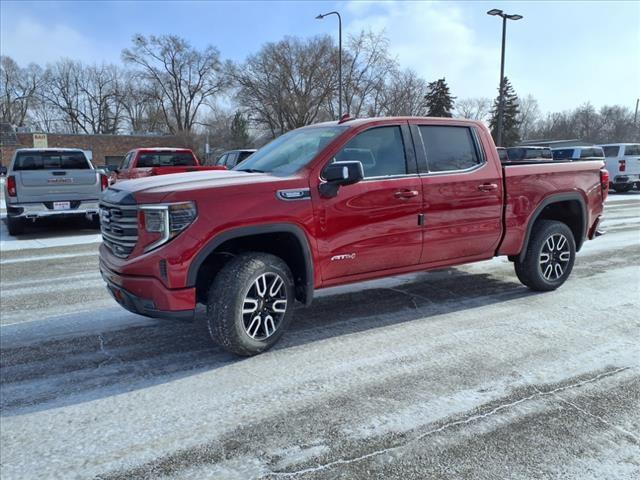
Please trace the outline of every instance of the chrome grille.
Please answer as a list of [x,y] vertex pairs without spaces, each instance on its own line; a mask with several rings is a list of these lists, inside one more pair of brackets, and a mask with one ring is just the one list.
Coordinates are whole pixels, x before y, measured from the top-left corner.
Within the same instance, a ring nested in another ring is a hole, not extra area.
[[100,221],[103,243],[118,257],[125,258],[129,256],[133,250],[138,240],[138,220],[137,215],[138,211],[137,206],[122,205],[100,202]]

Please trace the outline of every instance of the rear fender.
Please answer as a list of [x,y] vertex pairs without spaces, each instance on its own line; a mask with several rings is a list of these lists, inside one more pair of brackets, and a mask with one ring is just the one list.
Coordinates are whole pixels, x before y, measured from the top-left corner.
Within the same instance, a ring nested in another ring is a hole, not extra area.
[[576,236],[575,240],[576,244],[576,250],[579,251],[587,235],[588,223],[586,202],[582,196],[576,192],[551,195],[543,200],[533,213],[528,223],[526,232],[521,251],[518,256],[519,261],[523,261],[528,245],[533,227],[535,223],[539,218],[545,208],[556,203],[568,201],[577,201],[580,206],[581,222],[580,235]]

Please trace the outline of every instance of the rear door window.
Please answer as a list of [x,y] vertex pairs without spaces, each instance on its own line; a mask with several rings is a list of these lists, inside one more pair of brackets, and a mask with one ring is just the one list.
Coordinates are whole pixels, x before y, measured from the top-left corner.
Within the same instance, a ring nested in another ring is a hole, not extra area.
[[556,149],[552,151],[552,155],[554,160],[569,160],[573,159],[574,149],[570,148],[572,149]]
[[604,158],[604,154],[602,148],[598,147],[591,147],[587,148],[582,148],[580,154],[580,159],[581,159]]
[[[481,164],[481,159],[476,147],[470,128],[466,127],[450,126],[434,126],[420,126],[419,129],[423,139],[425,147],[428,166],[430,172],[438,172],[464,170],[477,166]],[[511,161],[511,154],[509,151],[509,158]]]
[[237,163],[238,152],[229,153],[226,161],[225,166],[229,169],[233,168],[238,162]]
[[624,155],[629,156],[640,156],[640,144],[635,144],[633,145],[625,145],[624,154]]
[[82,152],[19,152],[16,157],[13,170],[17,171],[42,170],[72,170],[91,169],[91,165]]
[[619,154],[620,150],[620,146],[604,146],[603,149],[605,157],[617,157]]
[[255,152],[245,151],[243,152],[239,152],[238,157],[237,163],[239,163],[241,162],[253,154]]

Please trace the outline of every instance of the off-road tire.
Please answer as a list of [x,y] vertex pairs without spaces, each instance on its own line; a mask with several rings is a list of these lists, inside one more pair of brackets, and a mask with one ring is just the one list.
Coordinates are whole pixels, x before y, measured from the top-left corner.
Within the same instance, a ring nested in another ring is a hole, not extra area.
[[613,188],[615,192],[619,193],[623,193],[628,192],[633,188],[633,184],[625,184],[623,185],[614,185]]
[[[293,277],[289,268],[283,260],[276,256],[270,254],[258,252],[247,252],[236,256],[222,267],[215,277],[208,291],[207,302],[206,324],[211,337],[216,343],[229,352],[243,356],[250,356],[258,354],[272,347],[280,338],[291,321],[295,294]],[[243,310],[246,298],[255,281],[264,274],[277,274],[284,282],[282,287],[286,292],[286,309],[273,334],[264,339],[252,338],[247,332],[244,321]]]
[[[567,280],[572,270],[575,261],[576,251],[575,240],[571,229],[564,223],[551,220],[539,220],[534,224],[531,234],[530,240],[526,248],[526,252],[522,261],[518,258],[514,263],[516,275],[521,282],[530,289],[537,291],[549,291],[557,289]],[[546,278],[543,270],[548,264],[541,265],[543,250],[549,250],[547,242],[551,237],[562,235],[566,239],[569,258],[561,268],[563,273],[556,278]]]
[[15,218],[10,216],[6,216],[6,222],[8,231],[11,236],[15,236],[23,234],[24,230],[24,220],[19,218]]

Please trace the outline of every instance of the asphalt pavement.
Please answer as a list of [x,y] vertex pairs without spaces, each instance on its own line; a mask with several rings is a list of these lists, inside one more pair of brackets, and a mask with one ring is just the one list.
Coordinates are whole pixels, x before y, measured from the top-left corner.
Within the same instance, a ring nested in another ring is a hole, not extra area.
[[640,192],[611,195],[606,210],[606,235],[588,243],[578,255],[571,279],[554,293],[533,293],[518,283],[511,264],[505,259],[320,291],[311,308],[297,310],[291,328],[273,350],[253,358],[237,359],[211,344],[204,333],[200,314],[195,324],[151,320],[124,311],[108,296],[97,270],[96,232],[57,225],[31,229],[24,238],[11,238],[3,227],[0,249],[0,478],[5,479],[58,478],[343,479],[640,479]]

